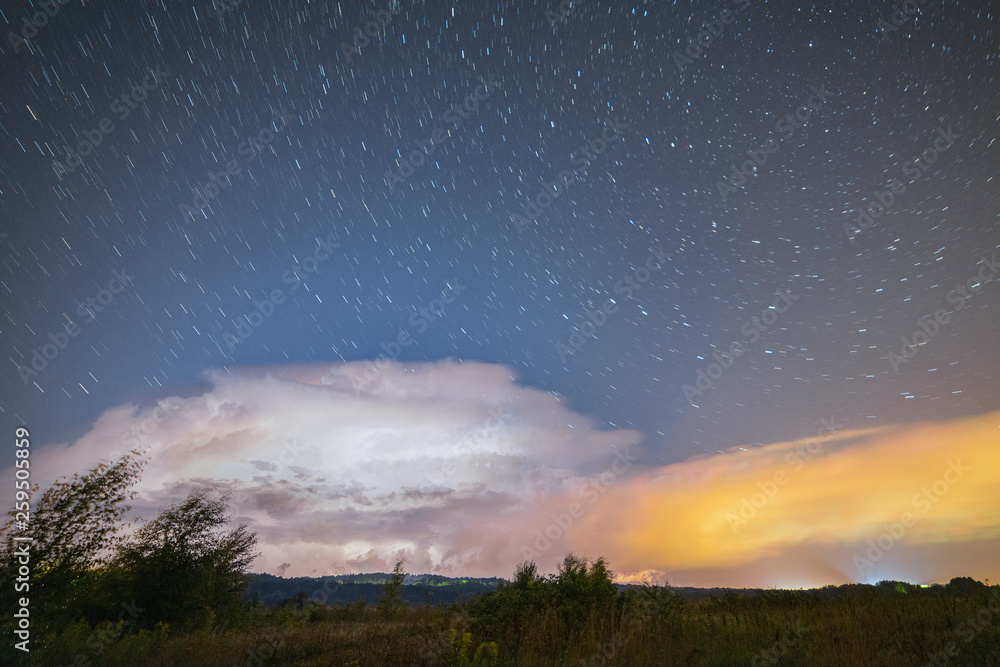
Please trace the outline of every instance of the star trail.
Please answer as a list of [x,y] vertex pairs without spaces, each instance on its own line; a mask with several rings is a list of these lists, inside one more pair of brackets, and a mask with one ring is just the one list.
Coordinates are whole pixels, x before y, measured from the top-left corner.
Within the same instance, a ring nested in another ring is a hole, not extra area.
[[[262,534],[262,569],[305,574],[382,565],[401,552],[429,571],[504,574],[526,556],[554,562],[570,549],[611,556],[625,570],[677,571],[694,582],[746,582],[797,562],[797,583],[996,573],[970,552],[996,550],[1000,533],[995,473],[1000,432],[997,265],[1000,77],[996,10],[985,2],[846,2],[835,6],[768,0],[693,2],[499,2],[252,0],[29,3],[20,0],[2,9],[0,126],[0,340],[6,357],[0,411],[6,429],[31,428],[39,481],[77,472],[135,445],[149,448],[152,464],[138,509],[147,512],[200,483],[236,493],[238,513]],[[853,558],[960,457],[971,468],[915,523],[894,553],[862,569]],[[816,433],[823,419],[822,446],[793,471],[784,455]],[[777,491],[748,518],[740,502],[773,482]],[[962,573],[923,552],[943,542]],[[727,514],[750,523],[736,532]]]

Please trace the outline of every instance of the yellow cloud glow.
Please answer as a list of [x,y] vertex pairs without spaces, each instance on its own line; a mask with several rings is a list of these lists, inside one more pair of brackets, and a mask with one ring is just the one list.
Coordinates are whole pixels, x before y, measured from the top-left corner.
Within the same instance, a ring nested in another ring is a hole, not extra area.
[[[924,423],[880,429],[827,432],[821,436],[691,460],[652,471],[615,486],[584,516],[570,537],[578,550],[603,554],[621,571],[736,568],[764,559],[777,559],[808,546],[812,551],[835,547],[839,568],[849,579],[856,574],[853,555],[865,558],[871,541],[887,546],[874,562],[892,560],[914,545],[990,541],[1000,536],[1000,412],[941,423]],[[996,552],[982,556],[995,569]]]

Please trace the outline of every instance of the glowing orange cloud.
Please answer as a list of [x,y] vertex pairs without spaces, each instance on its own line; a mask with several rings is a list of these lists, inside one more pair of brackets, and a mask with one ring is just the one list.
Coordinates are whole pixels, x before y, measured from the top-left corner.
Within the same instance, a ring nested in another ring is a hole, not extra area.
[[816,437],[695,459],[656,470],[616,485],[580,519],[569,538],[579,552],[603,554],[619,571],[738,570],[768,560],[778,569],[794,555],[822,553],[845,580],[867,580],[872,573],[895,572],[922,547],[938,544],[962,545],[985,576],[999,576],[995,547],[1000,531],[1000,412],[941,423],[925,423],[861,431],[827,430]]

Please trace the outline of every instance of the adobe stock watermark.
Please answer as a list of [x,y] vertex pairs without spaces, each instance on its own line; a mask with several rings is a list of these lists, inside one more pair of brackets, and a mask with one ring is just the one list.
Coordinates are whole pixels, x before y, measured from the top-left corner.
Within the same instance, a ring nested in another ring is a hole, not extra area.
[[682,390],[685,398],[692,407],[698,407],[693,400],[713,387],[715,381],[721,378],[740,356],[746,352],[746,348],[754,343],[777,322],[779,314],[786,312],[800,297],[793,295],[787,290],[774,292],[777,297],[771,306],[762,310],[760,317],[753,316],[742,325],[741,332],[749,340],[732,342],[728,353],[716,351],[712,353],[714,360],[706,368],[697,370],[697,378],[694,386],[687,384],[683,385]]
[[[771,479],[764,482],[757,482],[757,487],[761,490],[741,499],[738,513],[730,512],[726,514],[726,519],[733,533],[737,535],[739,528],[747,525],[768,502],[777,495],[779,488],[788,484],[791,479],[790,474],[784,470],[774,472]],[[797,446],[785,455],[785,461],[788,465],[793,466],[791,472],[797,472],[803,468],[807,462],[816,456],[821,452],[823,442],[822,435],[827,431],[834,432],[844,427],[835,423],[835,417],[828,420],[824,418],[819,421],[821,426],[815,437]]]
[[939,137],[916,157],[904,164],[902,171],[904,177],[913,177],[906,183],[895,177],[890,183],[889,189],[873,192],[873,201],[864,209],[860,206],[856,209],[857,217],[856,224],[844,223],[843,229],[848,239],[853,242],[858,234],[872,227],[875,219],[879,219],[892,207],[897,197],[905,193],[908,185],[915,184],[937,159],[951,147],[960,135],[952,131],[950,124],[946,131],[938,127],[936,131]]
[[628,614],[623,620],[623,629],[616,632],[611,639],[605,641],[589,659],[584,659],[578,667],[606,667],[610,664],[616,664],[615,658],[628,642],[645,623],[659,614],[659,608],[656,602],[644,596],[637,601],[639,608],[633,613]]
[[768,648],[756,654],[752,659],[751,663],[752,667],[763,667],[780,664],[782,658],[789,653],[791,649],[799,645],[805,634],[810,629],[798,622],[794,625],[786,620],[785,630],[777,640]]
[[[590,166],[592,160],[605,151],[607,147],[621,138],[619,131],[627,126],[624,122],[610,118],[606,127],[602,130],[601,137],[586,141],[570,155],[570,164],[580,167],[571,171],[563,170],[558,173],[556,179],[543,185],[542,189],[527,203],[522,206],[522,214],[511,214],[510,217],[514,222],[519,235],[530,222],[535,222],[543,210],[549,208],[553,202],[565,193],[569,185],[582,179],[581,171]],[[612,135],[608,134],[608,127],[612,128]],[[573,157],[579,154],[583,157]]]
[[221,21],[225,14],[232,11],[244,2],[244,0],[212,0],[211,7],[216,13],[216,15]]
[[789,113],[776,121],[774,132],[783,134],[779,139],[770,138],[756,150],[747,150],[746,153],[750,159],[745,160],[739,168],[734,164],[728,182],[725,177],[715,183],[724,203],[729,195],[745,185],[750,174],[762,168],[769,161],[769,155],[776,153],[780,148],[781,142],[794,136],[797,130],[802,128],[809,120],[814,112],[820,110],[832,93],[826,91],[825,84],[818,89],[814,86],[810,86],[811,93],[807,98],[806,103],[798,107],[794,113]]
[[[905,534],[906,530],[916,524],[919,517],[911,512],[903,512],[897,522],[883,524],[884,532],[874,540],[869,540],[865,543],[870,547],[863,556],[854,554],[853,562],[860,576],[864,576],[865,570],[882,560],[885,556]],[[910,502],[920,515],[926,515],[932,508],[934,503],[938,503],[948,492],[950,488],[958,483],[973,468],[962,465],[961,458],[957,461],[948,460],[948,467],[940,478],[913,496]]]
[[942,326],[949,324],[953,315],[967,307],[972,298],[983,290],[985,283],[996,278],[1000,269],[995,252],[990,260],[983,256],[978,272],[967,279],[965,285],[958,285],[947,294],[946,303],[955,304],[954,312],[950,312],[942,308],[936,310],[933,315],[920,318],[917,323],[917,329],[909,339],[902,337],[902,346],[899,353],[890,353],[887,358],[894,373],[899,374],[900,365],[907,363],[916,356],[919,347],[928,344],[936,335]]
[[[235,337],[232,333],[225,333],[223,339],[230,354],[234,352],[237,346],[249,339],[274,313],[277,307],[285,303],[287,296],[282,288],[275,288],[261,301],[254,301],[254,308],[237,321]],[[310,273],[318,273],[319,264],[329,259],[335,249],[339,248],[341,244],[334,241],[334,233],[329,233],[326,239],[319,239],[318,244],[313,250],[312,255],[292,265],[282,276],[282,283],[291,285],[289,294],[299,288],[303,283],[303,278]]]
[[711,44],[724,33],[725,27],[733,23],[737,14],[749,6],[749,0],[729,0],[738,7],[735,11],[728,9],[723,9],[715,20],[702,24],[703,29],[693,38],[689,39],[685,55],[675,50],[672,57],[677,70],[682,72],[685,66],[700,58]]
[[[418,168],[424,164],[427,158],[434,154],[439,146],[449,138],[450,132],[443,126],[438,126],[425,141],[415,140],[416,149],[403,156],[400,150],[401,157],[396,163],[396,173],[390,168],[385,171],[384,177],[390,190],[394,190],[396,185],[401,184]],[[478,111],[480,102],[486,101],[499,86],[490,74],[490,79],[479,78],[483,83],[467,96],[461,105],[454,104],[441,116],[445,123],[454,124],[456,132],[470,116]]]
[[[545,527],[544,531],[535,529],[536,539],[532,546],[522,544],[521,551],[522,557],[526,560],[535,560],[563,537],[575,521],[583,517],[586,511],[584,505],[578,502],[572,502],[564,513],[551,513],[552,522]],[[587,502],[587,506],[591,506],[618,481],[619,477],[625,473],[639,458],[619,449],[615,453],[614,460],[610,468],[581,485],[580,494]]]
[[549,20],[550,26],[554,29],[560,23],[567,23],[569,18],[577,12],[581,6],[587,2],[587,0],[561,0],[558,8],[558,14],[554,11],[550,9],[546,10],[545,17]]
[[271,630],[258,637],[258,639],[252,647],[247,647],[247,663],[248,667],[262,667],[270,662],[278,652],[285,646],[286,640],[286,636],[291,631],[287,630],[279,633],[277,630]]
[[[105,137],[116,130],[114,123],[109,117],[104,117],[94,129],[82,133],[83,139],[77,143],[75,151],[67,148],[67,155],[65,164],[58,159],[53,159],[53,168],[61,181],[63,176],[73,172],[82,164],[84,158],[94,153],[97,146],[101,145]],[[127,119],[133,110],[139,107],[170,73],[158,66],[142,80],[141,84],[135,84],[130,91],[124,93],[110,104],[109,110],[115,114],[119,121]]]
[[[962,642],[966,644],[972,642],[979,632],[991,626],[994,614],[1000,615],[1000,588],[993,586],[993,592],[986,606],[967,618],[956,627],[954,632],[960,635]],[[942,651],[930,655],[925,667],[946,667],[950,659],[959,656],[962,648],[954,641],[950,641]]]
[[39,30],[47,26],[50,18],[54,18],[60,11],[59,5],[69,4],[70,0],[39,0],[30,4],[40,8],[32,14],[30,18],[26,17],[21,21],[20,36],[12,31],[7,32],[8,41],[15,53],[19,54],[21,46],[38,34]]
[[[609,297],[601,307],[585,313],[587,319],[571,329],[567,340],[568,344],[559,341],[554,345],[561,362],[565,363],[567,356],[582,350],[587,338],[594,337],[599,329],[607,322],[607,316],[618,312],[618,303]],[[627,274],[614,285],[614,293],[630,296],[649,280],[653,272],[661,269],[667,258],[662,245],[651,251],[644,265],[633,270],[631,274]]]
[[[160,401],[152,411],[138,423],[133,425],[130,429],[122,433],[119,439],[120,443],[131,450],[141,447],[168,417],[169,415],[182,407],[183,401],[175,399],[169,402]],[[113,450],[108,457],[113,461],[124,455],[120,450]]]
[[[124,630],[133,625],[145,608],[137,607],[135,600],[130,604],[123,602],[121,604],[122,610],[118,616],[116,624],[95,627],[88,638],[86,644],[86,648],[93,653],[95,658],[99,656],[119,638]],[[81,653],[76,655],[73,665],[90,665],[89,661],[86,653]]]
[[[379,345],[386,354],[380,354],[374,362],[369,362],[364,372],[352,375],[351,381],[355,391],[358,396],[373,381],[380,371],[385,369],[391,361],[396,359],[400,356],[403,347],[408,347],[413,344],[414,340],[408,330],[400,329],[396,341]],[[417,329],[417,333],[423,333],[428,328],[429,323],[444,317],[447,305],[454,303],[457,298],[469,286],[461,285],[457,278],[445,285],[438,298],[434,299],[425,307],[421,306],[409,317],[408,321],[411,326]]]
[[209,181],[198,188],[191,188],[194,194],[190,204],[182,203],[177,207],[184,223],[194,222],[196,209],[206,218],[204,210],[221,192],[232,185],[232,178],[242,172],[244,165],[249,165],[287,126],[289,119],[296,118],[294,114],[285,114],[284,107],[280,105],[280,111],[274,114],[267,125],[258,131],[257,136],[249,136],[237,147],[237,153],[243,158],[242,163],[235,158],[227,161],[225,170],[216,172],[209,170]]
[[[43,344],[40,351],[38,347],[33,348],[29,366],[16,363],[19,374],[25,386],[29,385],[29,378],[36,377],[67,347],[71,339],[79,335],[82,330],[74,320],[64,327],[65,331],[50,332],[47,336],[50,342]],[[123,293],[128,285],[134,285],[135,276],[127,274],[124,270],[113,272],[113,276],[109,281],[107,287],[100,289],[95,297],[89,297],[77,306],[77,313],[87,325],[97,320],[97,313],[101,312],[114,301],[114,295]]]
[[877,27],[881,32],[881,36],[883,40],[888,40],[888,32],[895,32],[899,30],[901,26],[909,20],[909,17],[919,13],[921,7],[927,5],[930,0],[905,0],[901,3],[893,3],[891,7],[892,11],[889,17],[889,20],[881,19],[877,22]]
[[354,34],[353,44],[341,41],[340,50],[349,65],[355,54],[360,55],[362,49],[370,45],[372,39],[376,39],[382,35],[385,29],[396,15],[402,12],[401,2],[397,0],[390,3],[390,9],[376,11],[373,15],[374,19],[365,23],[363,32],[360,25],[353,29]]

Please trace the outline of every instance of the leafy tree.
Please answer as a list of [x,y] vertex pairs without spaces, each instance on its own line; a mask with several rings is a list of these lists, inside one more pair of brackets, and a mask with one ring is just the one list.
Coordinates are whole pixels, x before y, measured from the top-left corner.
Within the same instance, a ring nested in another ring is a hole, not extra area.
[[962,595],[982,593],[989,588],[984,584],[970,577],[953,577],[946,586],[950,592],[954,592]]
[[399,613],[402,607],[401,595],[401,591],[405,577],[404,567],[404,560],[399,560],[395,566],[391,578],[385,584],[381,595],[377,603],[376,609],[378,614],[387,618],[395,618]]
[[[29,596],[38,612],[35,618],[36,629],[42,631],[62,625],[81,616],[92,616],[101,604],[99,589],[105,566],[122,539],[123,517],[131,508],[125,503],[134,497],[133,487],[138,481],[146,461],[140,451],[134,450],[115,461],[103,462],[84,475],[74,474],[71,479],[58,479],[39,499],[31,513],[27,528],[17,528],[14,511],[9,512],[11,517],[0,530],[0,563],[14,564],[15,536],[31,537],[31,568]],[[6,598],[14,594],[11,586],[4,586],[0,598]],[[11,608],[12,600],[2,599],[4,608]],[[39,490],[35,484],[33,495]]]
[[613,574],[608,568],[604,559],[599,557],[592,565],[585,559],[569,554],[564,559],[552,581],[562,615],[568,627],[579,627],[587,616],[597,609],[607,610],[617,599],[618,591],[612,580]]
[[209,499],[205,491],[194,491],[184,500],[165,509],[154,519],[137,530],[129,541],[120,547],[111,567],[116,579],[133,593],[138,606],[146,610],[141,625],[150,626],[159,621],[171,623],[192,619],[202,612],[238,602],[249,581],[247,568],[259,554],[256,550],[257,536],[242,524],[227,532],[221,530],[230,521],[226,511],[227,498]]
[[558,573],[554,578],[557,589],[563,599],[579,601],[589,605],[614,598],[617,593],[617,588],[612,581],[613,573],[609,570],[603,557],[599,558],[588,566],[588,560],[568,554],[558,569]]
[[527,590],[545,581],[543,577],[539,575],[536,564],[532,561],[528,561],[520,564],[516,568],[512,585],[517,588],[523,590]]
[[[17,524],[16,509],[0,530],[0,607],[13,610],[17,597],[27,597],[31,600],[32,639],[43,639],[43,652],[54,665],[58,651],[47,643],[60,631],[85,633],[87,650],[100,650],[118,637],[123,627],[154,626],[159,622],[194,621],[200,612],[238,604],[247,580],[247,569],[256,556],[257,537],[243,525],[227,532],[222,527],[228,523],[224,501],[207,500],[204,493],[194,493],[129,535],[131,525],[124,520],[146,461],[142,453],[135,450],[119,459],[101,463],[87,473],[57,480],[36,502],[27,526]],[[30,537],[29,590],[15,590],[10,579],[19,576],[18,550],[27,542],[16,542],[14,537]],[[15,654],[9,643],[0,648],[0,664],[12,664],[23,656]],[[5,635],[11,636],[13,616],[7,615],[0,622]]]

